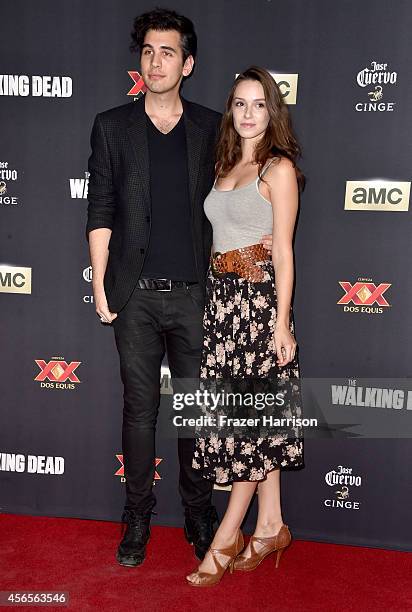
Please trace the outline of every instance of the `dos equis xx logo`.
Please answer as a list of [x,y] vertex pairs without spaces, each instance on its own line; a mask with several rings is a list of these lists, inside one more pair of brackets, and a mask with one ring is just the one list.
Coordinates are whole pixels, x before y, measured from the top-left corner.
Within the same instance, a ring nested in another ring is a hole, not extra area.
[[129,96],[133,96],[135,100],[139,99],[147,90],[143,80],[139,72],[135,71],[128,71],[128,74],[133,81],[134,84],[127,94]]
[[384,312],[384,309],[391,306],[384,294],[392,285],[388,283],[375,284],[372,279],[364,278],[360,278],[354,283],[347,281],[339,281],[339,284],[345,293],[336,304],[343,305],[343,312],[357,313],[380,314]]
[[46,362],[45,360],[37,359],[34,361],[40,369],[40,371],[34,379],[36,382],[40,382],[40,387],[48,389],[59,389],[72,390],[76,388],[76,384],[81,382],[75,371],[80,366],[81,362],[77,361],[67,362],[61,357],[53,357],[50,361]]
[[[119,476],[122,483],[126,482],[124,463],[123,454],[116,454],[116,458],[117,458],[121,465],[117,470],[114,475]],[[157,480],[161,480],[162,479],[156,468],[157,468],[160,463],[163,459],[161,458],[155,458],[155,465],[154,478],[153,485],[155,485]]]

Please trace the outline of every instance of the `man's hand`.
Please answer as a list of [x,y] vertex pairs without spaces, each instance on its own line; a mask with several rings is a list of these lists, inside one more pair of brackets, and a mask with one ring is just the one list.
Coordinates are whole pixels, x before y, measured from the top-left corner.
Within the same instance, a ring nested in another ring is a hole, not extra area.
[[97,228],[89,232],[89,242],[90,256],[92,268],[93,288],[94,300],[96,312],[100,318],[102,323],[110,324],[117,317],[117,313],[111,313],[109,309],[104,288],[104,278],[108,260],[109,252],[108,247],[112,231],[108,228]]
[[263,245],[265,249],[267,249],[270,253],[272,250],[272,234],[268,234],[270,235],[263,235],[260,241]]
[[110,312],[105,294],[104,287],[100,286],[98,287],[93,287],[94,299],[95,304],[96,312],[100,318],[102,323],[110,324],[118,315],[115,313]]

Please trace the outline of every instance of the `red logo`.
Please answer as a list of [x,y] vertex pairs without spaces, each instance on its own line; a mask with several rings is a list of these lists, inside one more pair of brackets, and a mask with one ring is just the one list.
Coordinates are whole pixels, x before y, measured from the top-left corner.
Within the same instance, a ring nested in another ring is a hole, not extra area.
[[370,306],[376,303],[380,306],[388,307],[390,305],[382,294],[392,285],[388,283],[383,283],[376,285],[371,282],[363,282],[359,281],[354,283],[353,285],[349,282],[343,281],[339,281],[340,285],[345,292],[345,295],[336,304],[348,304],[351,302],[356,305]]
[[42,382],[46,380],[62,383],[63,382],[69,381],[73,383],[79,383],[81,382],[75,373],[75,371],[81,363],[81,362],[74,361],[69,363],[63,360],[54,358],[47,363],[43,360],[35,360],[36,363],[41,371],[33,380]]
[[147,89],[141,76],[139,72],[135,71],[128,71],[129,76],[133,79],[134,84],[130,90],[126,95],[132,96],[139,97],[145,93]]
[[[118,459],[121,464],[121,467],[116,471],[114,475],[122,477],[124,477],[124,465],[123,454],[116,454],[116,458]],[[162,460],[162,458],[155,458],[155,468],[159,465]],[[158,473],[155,469],[154,480],[160,480],[161,476]]]

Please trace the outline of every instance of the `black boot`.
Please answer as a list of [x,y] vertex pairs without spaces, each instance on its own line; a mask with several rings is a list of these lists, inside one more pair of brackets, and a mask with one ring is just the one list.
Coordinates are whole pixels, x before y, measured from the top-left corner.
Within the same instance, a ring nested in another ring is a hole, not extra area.
[[186,508],[185,511],[185,518],[184,531],[186,538],[189,543],[194,545],[195,556],[200,560],[202,560],[211,544],[216,530],[219,523],[217,512],[215,506],[210,506],[204,511],[196,511]]
[[117,551],[116,558],[121,565],[129,567],[135,567],[141,564],[145,557],[145,548],[150,536],[150,521],[152,512],[150,511],[143,514],[132,510],[127,510],[123,513],[122,522],[127,524],[124,534]]

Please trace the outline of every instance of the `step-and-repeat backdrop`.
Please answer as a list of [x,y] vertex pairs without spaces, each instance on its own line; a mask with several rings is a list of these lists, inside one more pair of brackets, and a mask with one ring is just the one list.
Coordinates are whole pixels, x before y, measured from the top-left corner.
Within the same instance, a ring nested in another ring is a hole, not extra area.
[[[217,0],[213,2],[174,0],[173,8],[194,20],[200,42],[196,72],[183,88],[186,98],[221,111],[235,74],[254,63],[270,70],[286,98],[304,154],[301,165],[309,180],[302,199],[295,244],[296,262],[295,319],[303,380],[322,381],[322,394],[307,392],[304,403],[323,413],[332,406],[337,426],[320,437],[306,439],[304,469],[282,473],[283,517],[298,538],[412,550],[410,511],[412,501],[410,424],[412,419],[412,397],[403,386],[411,371],[411,216],[409,196],[412,122],[410,73],[412,6],[407,0],[323,1]],[[0,258],[1,346],[0,511],[58,516],[119,520],[124,499],[124,478],[121,445],[122,390],[112,328],[101,325],[94,309],[85,227],[87,206],[89,138],[95,113],[143,96],[138,57],[127,50],[134,16],[154,6],[146,1],[72,0],[34,4],[18,0],[2,5],[0,75],[1,141],[0,158]],[[166,361],[162,370],[162,400],[158,430],[155,487],[158,502],[155,523],[182,525],[182,511],[177,489],[177,450],[170,418],[170,380]],[[215,489],[214,498],[220,512],[226,507],[228,491]],[[247,529],[253,525],[256,500],[248,516]],[[365,426],[360,434],[355,425],[362,420]]]

